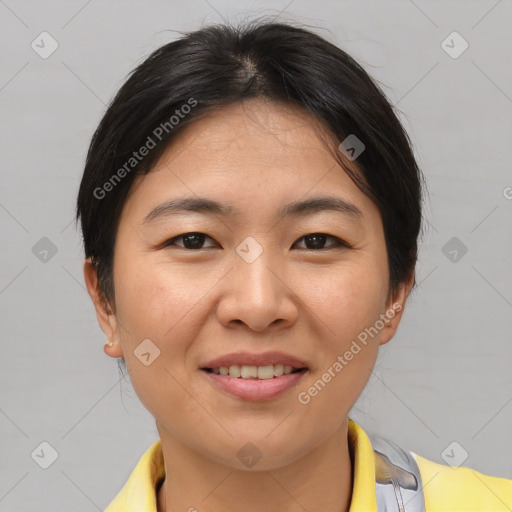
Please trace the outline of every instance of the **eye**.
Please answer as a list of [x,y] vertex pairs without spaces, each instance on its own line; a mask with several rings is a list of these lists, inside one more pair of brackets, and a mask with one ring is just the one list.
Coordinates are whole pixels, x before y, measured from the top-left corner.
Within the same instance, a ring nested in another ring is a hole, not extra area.
[[[305,249],[316,250],[326,250],[335,248],[340,247],[350,248],[351,247],[348,243],[341,239],[337,237],[330,235],[322,233],[311,233],[300,238],[299,241],[304,240],[306,244],[312,246]],[[327,238],[334,240],[334,244],[326,247],[322,247],[325,243]]]
[[[163,247],[166,247],[174,245],[188,249],[194,250],[201,249],[206,239],[214,240],[212,238],[202,233],[196,232],[192,232],[190,233],[186,233],[170,239],[163,244]],[[183,239],[183,245],[175,244],[174,241]]]
[[[299,241],[305,240],[306,245],[305,250],[314,250],[316,251],[327,250],[339,247],[351,248],[351,246],[343,240],[335,236],[322,233],[311,233],[300,238]],[[190,232],[177,236],[166,241],[162,246],[163,247],[176,246],[191,250],[199,250],[205,248],[203,245],[206,239],[213,240],[211,237],[199,232]],[[326,239],[332,239],[334,243],[326,247],[322,247],[325,245]],[[174,243],[178,240],[183,240],[183,245]]]

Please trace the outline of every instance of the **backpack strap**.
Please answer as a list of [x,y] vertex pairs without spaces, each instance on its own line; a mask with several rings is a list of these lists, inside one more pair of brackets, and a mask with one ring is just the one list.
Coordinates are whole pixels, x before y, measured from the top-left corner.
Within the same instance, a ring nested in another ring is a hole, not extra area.
[[393,442],[376,434],[370,434],[369,438],[374,452],[376,484],[376,499],[378,512],[425,512],[425,504],[420,471],[412,452],[405,451]]

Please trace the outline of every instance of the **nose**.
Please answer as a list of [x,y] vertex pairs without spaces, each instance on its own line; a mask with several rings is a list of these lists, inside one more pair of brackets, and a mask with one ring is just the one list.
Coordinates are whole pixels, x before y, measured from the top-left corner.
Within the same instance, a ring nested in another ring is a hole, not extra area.
[[262,252],[253,260],[237,253],[233,259],[233,267],[224,280],[222,286],[222,292],[217,309],[217,318],[226,328],[242,323],[252,330],[258,332],[262,332],[269,329],[280,329],[291,325],[297,320],[299,299],[293,289],[293,282],[289,282],[289,274],[286,270],[284,262],[273,256],[269,250]]

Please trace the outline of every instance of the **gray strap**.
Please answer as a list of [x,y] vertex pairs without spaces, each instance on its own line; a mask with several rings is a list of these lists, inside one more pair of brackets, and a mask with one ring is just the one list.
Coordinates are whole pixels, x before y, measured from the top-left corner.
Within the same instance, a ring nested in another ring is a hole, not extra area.
[[419,468],[412,454],[404,450],[391,441],[372,433],[369,437],[374,452],[375,460],[376,490],[377,508],[378,512],[425,512],[425,504],[422,483]]

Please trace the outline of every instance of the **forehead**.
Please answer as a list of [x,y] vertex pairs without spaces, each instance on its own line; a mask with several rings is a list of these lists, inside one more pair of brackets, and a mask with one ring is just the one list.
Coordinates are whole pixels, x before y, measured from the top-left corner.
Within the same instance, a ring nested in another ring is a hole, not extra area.
[[257,99],[231,105],[189,124],[172,142],[149,173],[136,178],[131,202],[135,204],[139,216],[147,216],[149,209],[168,199],[194,196],[207,197],[231,207],[235,211],[252,215],[257,211],[261,213],[268,209],[281,209],[284,204],[314,196],[336,195],[357,206],[361,210],[375,210],[375,205],[353,182],[340,165],[340,160],[362,177],[354,162],[345,162],[343,155],[336,155],[337,148],[328,131],[311,115],[297,108],[282,104]]
[[189,145],[193,146],[196,157],[206,159],[211,155],[223,158],[223,164],[236,165],[240,161],[262,167],[266,164],[282,166],[292,163],[297,166],[297,161],[305,157],[305,153],[312,152],[310,160],[333,160],[327,151],[326,142],[321,139],[329,140],[328,132],[318,119],[298,107],[257,98],[227,106],[187,126],[162,157],[160,164],[180,157],[180,151]]

